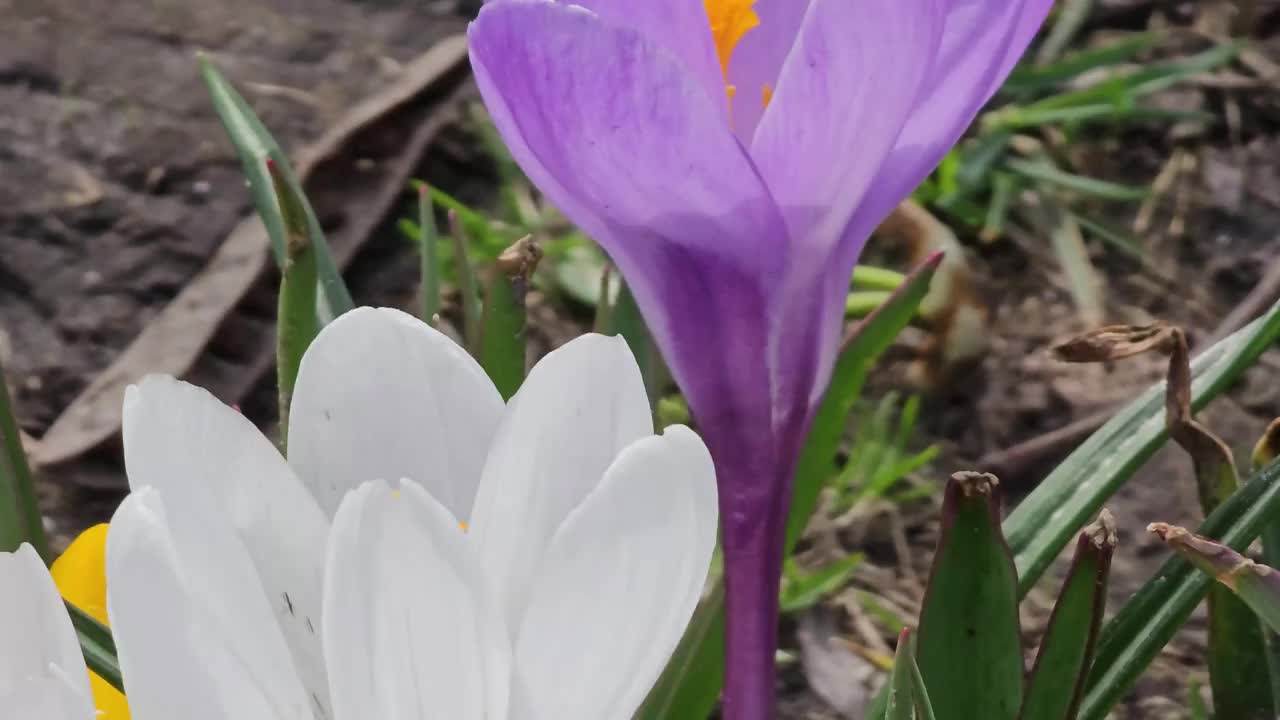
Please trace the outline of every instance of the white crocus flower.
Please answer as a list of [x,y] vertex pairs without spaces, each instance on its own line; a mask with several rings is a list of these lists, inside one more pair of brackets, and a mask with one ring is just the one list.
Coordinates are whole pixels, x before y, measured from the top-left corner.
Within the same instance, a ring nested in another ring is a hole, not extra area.
[[399,311],[359,309],[339,317],[321,332],[303,358],[291,408],[287,462],[247,420],[200,389],[168,378],[151,377],[129,391],[125,404],[125,458],[132,493],[112,521],[107,550],[109,612],[133,715],[138,720],[483,719],[627,720],[668,661],[700,594],[713,548],[717,521],[713,466],[701,439],[681,426],[656,437],[637,365],[622,339],[587,335],[546,356],[532,371],[518,395],[506,405],[475,361],[447,337]]
[[16,720],[92,720],[95,714],[88,676],[75,631],[54,583],[38,554],[25,543],[16,553],[0,553],[0,718]]

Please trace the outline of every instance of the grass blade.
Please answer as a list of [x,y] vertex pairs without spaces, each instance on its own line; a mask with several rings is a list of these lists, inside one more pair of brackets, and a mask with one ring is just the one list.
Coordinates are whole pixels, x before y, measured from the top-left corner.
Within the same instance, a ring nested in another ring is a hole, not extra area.
[[976,473],[956,473],[946,487],[942,511],[942,530],[920,616],[917,660],[937,713],[942,720],[1014,720],[1022,703],[1024,670],[1019,626],[1015,568],[1000,530],[999,489],[995,476]]
[[315,248],[320,297],[317,307],[318,320],[321,326],[353,307],[353,301],[330,253],[317,217],[306,199],[300,183],[281,148],[245,101],[207,57],[202,55],[199,59],[201,73],[210,94],[214,108],[235,147],[248,180],[256,209],[266,228],[277,263],[283,267],[287,257],[285,223],[275,199],[272,179],[263,164],[268,157],[277,165],[282,180],[299,200],[304,214],[308,240]]
[[306,228],[306,220],[301,199],[286,181],[275,162],[267,157],[266,164],[285,231],[285,257],[281,266],[282,276],[278,300],[277,341],[277,361],[280,439],[282,444],[288,436],[289,415],[293,392],[303,355],[318,332],[317,312],[317,270],[315,246],[310,243]]
[[914,689],[913,689],[911,640],[910,631],[905,628],[900,633],[894,659],[893,669],[889,681],[889,694],[885,720],[914,720]]
[[[1143,393],[1076,449],[1011,512],[1003,526],[1018,569],[1020,594],[1026,593],[1071,538],[1138,467],[1168,438],[1164,422],[1165,384],[1159,383]],[[1197,410],[1218,394],[1280,337],[1280,302],[1260,318],[1198,355],[1192,363],[1192,404]]]
[[117,690],[124,692],[123,684],[114,641],[108,628],[70,602],[65,603],[78,637],[82,652],[89,670],[99,675]]
[[[1182,625],[1208,590],[1211,580],[1183,558],[1174,557],[1164,564],[1152,580],[1130,599],[1102,630],[1094,664],[1079,715],[1084,720],[1101,720],[1124,695],[1151,661]],[[1216,539],[1222,544],[1238,551],[1255,539],[1265,524],[1280,511],[1280,463],[1259,473],[1217,508],[1197,530],[1198,534]]]
[[1061,169],[1045,160],[1035,161],[1013,158],[1007,158],[1004,164],[1008,169],[1029,179],[1057,186],[1064,189],[1109,200],[1122,201],[1140,200],[1146,198],[1150,191],[1144,187],[1128,186],[1070,173]]
[[1033,666],[1019,720],[1074,720],[1088,674],[1099,629],[1102,624],[1111,559],[1117,542],[1114,521],[1105,509],[1099,519],[1080,534],[1071,568],[1052,612],[1048,628]]
[[438,236],[434,214],[434,207],[428,187],[424,184],[418,187],[418,201],[419,231],[418,238],[420,257],[420,273],[422,312],[423,321],[434,326],[435,318],[439,311],[441,303],[440,290],[441,277],[438,242]]
[[525,297],[533,274],[542,256],[541,248],[530,236],[526,236],[502,253],[495,263],[494,272],[485,297],[478,349],[479,362],[505,401],[513,397],[524,380],[526,369],[526,315]]
[[30,543],[40,556],[48,559],[48,544],[34,486],[34,479],[27,459],[2,366],[0,366],[0,552],[15,552],[24,542]]

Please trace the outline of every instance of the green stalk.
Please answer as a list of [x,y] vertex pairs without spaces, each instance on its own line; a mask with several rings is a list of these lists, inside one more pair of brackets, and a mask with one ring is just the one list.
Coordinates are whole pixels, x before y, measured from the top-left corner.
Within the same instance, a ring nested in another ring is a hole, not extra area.
[[533,274],[542,256],[542,250],[531,236],[526,236],[507,249],[496,259],[493,276],[484,300],[478,349],[479,362],[505,400],[509,400],[519,388],[525,376],[526,364],[526,313],[525,296]]
[[434,319],[440,310],[440,271],[438,253],[438,238],[434,216],[434,207],[428,186],[423,184],[418,187],[418,199],[421,288],[423,321],[429,324],[434,324]]
[[3,367],[0,365],[0,551],[13,552],[24,542],[30,543],[41,556],[48,559],[48,545],[34,487],[34,480],[22,445],[21,436],[4,376]]
[[892,295],[892,291],[872,290],[870,291],[855,291],[848,294],[846,299],[845,312],[846,317],[865,317],[873,312],[879,307]]
[[852,284],[866,290],[876,290],[890,292],[897,290],[904,283],[906,276],[896,271],[873,266],[858,265],[853,269]]
[[457,211],[450,209],[448,215],[450,234],[455,250],[455,265],[461,297],[461,310],[463,317],[463,334],[465,345],[474,355],[478,355],[481,332],[481,310],[474,270],[471,264],[467,233]]
[[280,441],[282,445],[287,441],[290,405],[302,357],[319,330],[316,311],[317,303],[317,262],[315,249],[308,237],[305,210],[275,163],[268,159],[266,164],[272,180],[284,225],[286,243],[278,305],[277,353],[280,431]]

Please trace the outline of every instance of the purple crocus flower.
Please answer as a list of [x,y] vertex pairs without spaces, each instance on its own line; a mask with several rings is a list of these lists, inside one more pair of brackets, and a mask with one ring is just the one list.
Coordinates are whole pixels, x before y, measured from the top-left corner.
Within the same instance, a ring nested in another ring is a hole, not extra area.
[[580,0],[491,0],[470,27],[471,59],[477,82],[494,122],[520,166],[552,203],[605,248],[626,278],[716,460],[727,585],[728,641],[724,716],[736,720],[772,716],[778,586],[791,479],[801,444],[835,360],[850,272],[872,229],[935,168],[1009,72],[1043,21],[1051,0]]

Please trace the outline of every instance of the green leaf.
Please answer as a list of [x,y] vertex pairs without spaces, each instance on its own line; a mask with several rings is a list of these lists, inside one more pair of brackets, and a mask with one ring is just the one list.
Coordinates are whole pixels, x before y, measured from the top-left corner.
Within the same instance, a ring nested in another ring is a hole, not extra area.
[[1065,189],[1109,200],[1123,201],[1142,200],[1150,194],[1149,188],[1123,185],[1067,172],[1045,160],[1035,161],[1013,158],[1007,158],[1004,163],[1005,167],[1014,172],[1027,178],[1058,186]]
[[1016,93],[1045,90],[1056,86],[1079,75],[1097,68],[1117,65],[1127,62],[1142,52],[1158,45],[1165,37],[1165,32],[1140,32],[1100,47],[1086,49],[1066,56],[1052,63],[1039,66],[1023,65],[1013,71],[1001,91]]
[[720,694],[723,683],[724,667],[723,651],[725,642],[724,589],[722,580],[717,578],[698,606],[675,652],[645,702],[635,715],[634,720],[707,720]]
[[280,440],[283,444],[287,436],[292,396],[302,358],[319,329],[317,319],[317,268],[315,247],[309,241],[303,200],[286,181],[275,162],[268,157],[266,163],[285,232],[285,257],[281,266],[282,276],[278,300],[277,339],[277,358]]
[[1272,696],[1267,654],[1259,618],[1273,628],[1280,627],[1280,577],[1270,568],[1256,564],[1228,547],[1205,538],[1192,535],[1183,529],[1156,522],[1150,528],[1181,555],[1219,582],[1211,585],[1208,595],[1210,634],[1209,658],[1211,683],[1215,713],[1218,717],[1245,720],[1272,720],[1276,715],[1275,701]]
[[1024,669],[1018,615],[1015,566],[1000,531],[999,488],[994,476],[975,473],[956,473],[948,483],[943,501],[941,533],[920,615],[917,659],[938,716],[944,720],[1014,720],[1022,703]]
[[461,213],[450,207],[448,214],[450,239],[453,245],[455,264],[463,323],[462,332],[465,345],[470,352],[478,357],[478,351],[481,333],[482,313],[475,270],[472,264],[470,234],[466,226],[461,220]]
[[912,651],[909,659],[912,681],[912,686],[915,708],[918,720],[936,720],[936,715],[930,695],[917,661],[917,656],[913,642]]
[[124,692],[115,643],[108,628],[68,601],[66,606],[79,640],[80,646],[89,670],[97,674],[119,691]]
[[0,365],[0,552],[15,552],[24,542],[29,544],[43,557],[48,558],[48,545],[34,487],[34,481],[22,443],[21,435],[2,367]]
[[525,329],[527,318],[525,299],[529,284],[543,253],[532,237],[526,236],[501,254],[495,262],[494,272],[485,297],[478,349],[479,362],[504,399],[510,401],[524,380],[526,368],[526,338]]
[[899,272],[879,267],[864,265],[858,265],[853,269],[851,284],[856,287],[860,287],[865,290],[877,290],[890,292],[898,289],[905,280],[905,276]]
[[914,317],[929,289],[932,278],[943,258],[942,254],[936,254],[910,273],[893,296],[851,331],[837,359],[830,383],[817,412],[797,466],[791,507],[786,533],[786,549],[794,547],[814,510],[821,490],[835,472],[834,459],[850,413],[861,391],[870,367]]
[[1091,663],[1097,635],[1103,619],[1109,571],[1116,540],[1114,521],[1105,510],[1099,520],[1080,534],[1073,562],[1055,605],[1029,680],[1019,720],[1074,720]]
[[[1007,517],[1003,530],[1016,559],[1021,595],[1025,595],[1074,534],[1167,439],[1164,421],[1166,385],[1162,382],[1148,389],[1084,442],[1028,495]],[[1197,356],[1192,364],[1193,384],[1193,405],[1197,410],[1218,394],[1280,337],[1280,304],[1276,304],[1265,315]]]
[[434,214],[434,204],[431,199],[428,187],[424,184],[418,187],[418,212],[417,239],[420,256],[420,273],[422,312],[422,321],[432,325],[435,317],[439,311],[441,302],[440,292],[441,276],[439,252],[439,241]]
[[[821,488],[835,471],[834,459],[847,419],[873,361],[886,350],[915,314],[943,257],[937,253],[908,275],[895,295],[853,330],[839,354],[831,382],[819,408],[799,461],[786,534],[786,555],[790,554],[815,508]],[[634,720],[706,720],[719,696],[723,680],[724,643],[723,588],[718,579],[699,605],[671,661],[636,715]],[[614,314],[615,322],[621,311],[621,300]]]
[[309,242],[315,247],[317,272],[321,298],[316,311],[321,326],[353,307],[353,302],[329,249],[315,212],[306,200],[301,184],[280,147],[247,103],[206,56],[200,55],[199,62],[202,76],[209,91],[214,108],[238,153],[244,172],[248,178],[255,206],[266,228],[276,262],[283,267],[287,257],[285,224],[275,197],[272,180],[263,162],[269,157],[277,166],[282,180],[300,201],[306,220],[306,232]]
[[637,361],[652,405],[658,405],[657,401],[667,382],[666,370],[660,353],[655,345],[632,293],[619,275],[617,284],[619,288],[609,319],[611,333],[622,336],[626,341]]
[[889,692],[885,720],[914,720],[914,685],[912,673],[913,656],[911,649],[912,642],[909,630],[903,629],[900,634],[895,654],[893,669],[889,682]]
[[827,596],[843,587],[864,559],[862,553],[853,553],[828,564],[817,570],[806,574],[793,569],[784,575],[780,604],[781,613],[788,614],[810,608],[822,601]]
[[[1116,703],[1126,694],[1138,677],[1183,624],[1210,587],[1211,579],[1181,557],[1174,557],[1164,564],[1154,577],[1137,592],[1103,628],[1079,717],[1085,720],[1102,720]],[[1259,473],[1217,508],[1196,531],[1200,535],[1217,539],[1222,544],[1239,552],[1256,538],[1264,525],[1280,511],[1280,463]]]

